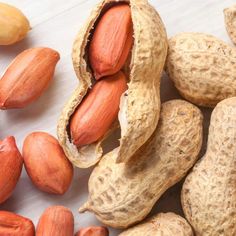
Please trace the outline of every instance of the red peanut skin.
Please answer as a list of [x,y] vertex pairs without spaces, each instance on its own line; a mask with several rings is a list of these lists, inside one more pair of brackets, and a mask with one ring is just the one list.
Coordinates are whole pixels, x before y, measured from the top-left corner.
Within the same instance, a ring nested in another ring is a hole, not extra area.
[[22,52],[15,58],[6,71],[2,77],[0,81],[0,109],[22,108],[28,105],[37,99],[43,92],[48,86],[52,78],[54,73],[55,67],[60,57],[59,53],[52,49],[48,48],[32,48]]
[[109,232],[107,228],[106,227],[96,226],[91,226],[89,227],[83,228],[78,231],[75,236],[109,236]]
[[120,71],[116,74],[108,77],[103,80],[98,81],[90,91],[76,110],[73,115],[71,120],[70,127],[71,135],[73,143],[78,147],[90,144],[98,140],[104,136],[118,116],[120,100],[121,95],[127,90],[127,84],[126,79],[124,73]]
[[68,209],[62,206],[53,206],[46,209],[40,218],[36,229],[36,236],[73,236],[74,230],[74,218],[72,212]]
[[91,42],[89,48],[89,60],[94,73],[95,78],[98,80],[105,76],[112,75],[118,72],[124,65],[127,59],[132,47],[133,43],[133,30],[132,25],[131,12],[130,8],[128,4],[119,4],[109,9],[101,18],[95,28]]
[[58,142],[57,139],[47,133],[43,132],[33,132],[27,136],[24,142],[23,147],[23,155],[25,168],[29,176],[34,184],[41,190],[50,193],[63,195],[67,191],[71,183],[73,175],[73,167],[65,155],[64,152]]
[[5,138],[2,142],[0,139],[0,177],[1,175],[0,182],[0,203],[2,203],[8,199],[11,195],[20,177],[22,170],[23,163],[23,159],[17,147],[15,142],[15,138],[12,136]]
[[0,211],[0,235],[3,236],[34,236],[35,234],[35,229],[33,224],[31,220],[22,216],[16,214],[11,212],[4,211]]

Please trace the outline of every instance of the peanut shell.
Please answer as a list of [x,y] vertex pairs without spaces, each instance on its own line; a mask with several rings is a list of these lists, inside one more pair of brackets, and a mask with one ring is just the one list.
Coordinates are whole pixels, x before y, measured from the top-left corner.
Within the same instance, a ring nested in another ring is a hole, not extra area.
[[143,223],[142,223],[127,230],[120,234],[118,235],[121,236],[192,236],[194,235],[191,227],[185,219],[180,216],[170,212],[171,213],[160,213],[152,217]]
[[93,82],[93,76],[88,64],[87,51],[87,47],[90,36],[96,22],[105,9],[119,2],[126,2],[130,4],[134,33],[134,43],[131,55],[131,61],[126,72],[128,79],[129,77],[128,89],[121,98],[119,116],[119,121],[121,128],[121,136],[119,148],[113,154],[116,158],[117,162],[127,162],[137,149],[145,143],[154,131],[158,122],[160,110],[160,79],[167,53],[167,40],[164,26],[156,10],[145,0],[129,0],[123,1],[107,0],[103,0],[95,7],[88,20],[79,33],[74,43],[72,57],[75,71],[80,83],[65,106],[60,117],[58,124],[58,139],[66,154],[73,164],[82,168],[86,168],[95,164],[99,161],[103,154],[103,150],[101,145],[107,136],[92,144],[77,149],[70,139],[68,129],[70,118],[78,105],[80,104]]
[[234,5],[230,7],[225,9],[224,11],[224,15],[225,21],[226,29],[230,38],[235,45],[236,43],[236,5]]
[[194,229],[196,236],[231,236],[236,235],[236,97],[224,100],[217,105],[212,114],[209,130],[207,150],[205,154],[199,162],[195,166],[192,171],[187,177],[183,186],[182,193],[182,206],[187,219]]
[[157,129],[145,145],[142,146],[128,163],[116,163],[115,155],[111,152],[104,156],[97,166],[94,169],[89,180],[89,197],[87,202],[80,208],[80,212],[90,211],[94,213],[99,220],[105,224],[117,228],[125,228],[144,219],[151,210],[156,202],[166,190],[179,181],[185,176],[188,170],[192,167],[196,160],[202,144],[202,115],[199,109],[190,103],[180,100],[173,100],[163,104],[159,123]]
[[166,66],[167,72],[169,76],[182,96],[191,102],[201,106],[210,107],[214,107],[217,103],[226,98],[231,97],[236,95],[236,49],[226,44],[222,41],[210,35],[199,33],[180,33],[169,40],[169,48]]

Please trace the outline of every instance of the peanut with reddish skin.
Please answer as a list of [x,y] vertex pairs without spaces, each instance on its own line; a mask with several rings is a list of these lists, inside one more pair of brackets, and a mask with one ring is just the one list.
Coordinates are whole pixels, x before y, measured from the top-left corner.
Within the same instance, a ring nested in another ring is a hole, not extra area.
[[73,174],[73,168],[71,164],[65,155],[57,140],[52,136],[44,132],[34,132],[27,136],[24,142],[23,147],[23,155],[25,168],[29,176],[34,184],[41,190],[49,193],[60,194],[64,194],[68,189],[72,180]]
[[53,206],[46,209],[40,218],[36,229],[36,236],[73,236],[74,230],[74,218],[72,213],[69,209],[62,206]]
[[76,147],[71,137],[70,126],[71,119],[77,107],[82,103],[93,83],[94,72],[91,67],[89,52],[90,45],[93,34],[108,8],[124,2],[129,4],[132,18],[133,39],[133,46],[123,68],[128,79],[128,88],[121,100],[119,105],[120,107],[118,117],[121,132],[121,136],[119,140],[119,147],[117,151],[113,153],[117,162],[128,162],[133,156],[136,151],[150,138],[156,127],[159,119],[160,109],[160,80],[167,53],[167,37],[164,25],[157,11],[149,4],[147,0],[128,0],[124,1],[118,0],[101,0],[99,4],[94,8],[86,22],[77,35],[73,45],[72,58],[74,68],[79,84],[66,104],[63,109],[58,122],[57,133],[59,142],[67,156],[74,165],[81,168],[87,168],[93,166],[101,159],[104,154],[104,142],[109,139],[108,134],[109,132],[96,142],[82,147]]
[[28,105],[37,99],[43,92],[48,86],[52,78],[54,73],[55,67],[60,57],[58,53],[54,50],[49,48],[32,48],[21,52],[10,65],[2,77],[0,81],[0,109],[22,108]]
[[127,85],[125,76],[122,72],[118,72],[116,75],[110,76],[103,80],[97,82],[74,113],[70,125],[71,136],[75,145],[80,146],[86,145],[95,142],[102,137],[103,137],[117,117],[119,109],[120,99],[121,95],[126,91]]
[[108,236],[109,234],[109,232],[107,228],[106,227],[96,226],[92,226],[84,228],[83,228],[79,230],[75,236]]
[[93,69],[95,77],[97,80],[102,77],[114,74],[118,72],[122,68],[126,61],[131,49],[133,42],[133,32],[132,25],[131,12],[130,8],[128,4],[119,4],[109,9],[101,18],[96,27],[90,44],[89,51],[89,60]]
[[16,145],[14,137],[11,136],[6,138],[2,141],[0,139],[0,193],[0,203],[2,203],[9,198],[13,191],[20,177],[22,169],[23,163],[23,159]]
[[5,211],[0,211],[0,235],[3,236],[34,236],[35,234],[35,229],[33,224],[31,220],[24,217],[11,212]]

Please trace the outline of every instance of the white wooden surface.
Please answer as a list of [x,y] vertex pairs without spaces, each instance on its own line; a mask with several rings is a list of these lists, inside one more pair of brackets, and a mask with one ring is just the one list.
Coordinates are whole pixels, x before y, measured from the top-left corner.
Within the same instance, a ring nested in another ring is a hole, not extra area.
[[[19,110],[0,111],[0,139],[13,134],[16,138],[18,146],[21,150],[23,141],[26,135],[33,131],[42,130],[50,133],[56,136],[56,128],[57,120],[64,103],[69,97],[78,82],[73,70],[71,59],[70,55],[73,41],[79,29],[86,19],[94,5],[99,1],[95,0],[42,0],[38,1],[32,0],[5,0],[5,2],[16,6],[22,10],[29,19],[31,23],[32,29],[25,40],[13,46],[0,47],[0,73],[4,72],[7,66],[16,55],[25,49],[37,46],[45,46],[54,48],[60,52],[61,59],[57,66],[54,80],[50,87],[42,97],[36,102],[25,109]],[[57,196],[51,195],[41,192],[32,185],[29,179],[24,171],[12,197],[5,203],[0,206],[0,210],[9,210],[23,215],[32,219],[36,225],[39,217],[46,207],[56,204],[61,204],[68,207],[73,211],[75,218],[75,230],[83,226],[87,226],[93,224],[100,224],[92,214],[78,214],[78,208],[85,201],[87,194],[87,181],[91,170],[84,170],[76,169],[73,183],[69,191],[63,196]],[[160,14],[166,26],[168,36],[172,36],[177,33],[189,31],[210,33],[222,39],[231,44],[224,26],[223,9],[234,4],[236,0],[150,0]],[[181,213],[178,194],[181,185],[177,185],[169,191],[157,204],[153,212],[172,210]],[[163,76],[162,89],[162,100],[168,100],[179,96],[166,76]],[[206,122],[205,129],[207,127],[210,111],[205,109],[204,111]],[[110,235],[117,235],[119,231],[110,229]]]

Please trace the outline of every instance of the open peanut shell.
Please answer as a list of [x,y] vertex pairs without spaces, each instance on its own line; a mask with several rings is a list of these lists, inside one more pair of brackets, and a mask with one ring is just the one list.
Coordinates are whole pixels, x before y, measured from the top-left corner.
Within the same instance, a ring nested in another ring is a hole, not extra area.
[[95,143],[78,148],[73,144],[70,137],[69,124],[71,116],[91,87],[94,80],[93,75],[88,62],[88,47],[90,39],[97,22],[101,16],[107,9],[120,2],[127,2],[130,6],[133,25],[134,36],[134,42],[129,60],[129,64],[125,66],[125,73],[128,79],[128,90],[122,95],[120,103],[120,109],[118,117],[121,130],[120,145],[115,153],[117,162],[127,162],[132,156],[148,139],[154,131],[158,123],[160,110],[160,80],[167,53],[167,38],[164,26],[156,10],[145,0],[131,0],[127,1],[103,0],[95,7],[87,21],[78,34],[74,43],[72,55],[73,63],[76,74],[79,80],[79,84],[66,104],[61,114],[58,125],[58,139],[66,154],[72,163],[76,166],[82,168],[87,168],[97,163],[103,155],[102,143],[106,140],[107,135]]

